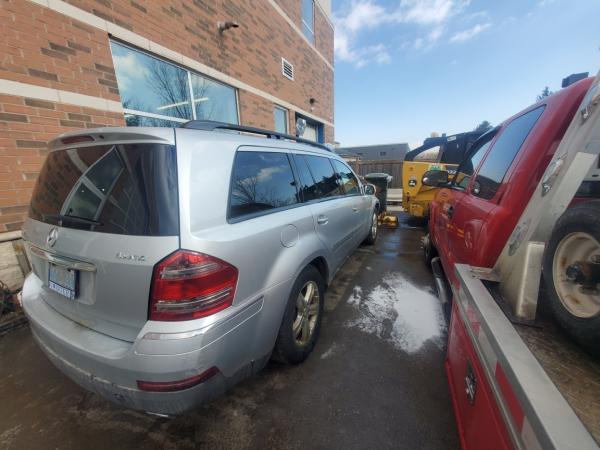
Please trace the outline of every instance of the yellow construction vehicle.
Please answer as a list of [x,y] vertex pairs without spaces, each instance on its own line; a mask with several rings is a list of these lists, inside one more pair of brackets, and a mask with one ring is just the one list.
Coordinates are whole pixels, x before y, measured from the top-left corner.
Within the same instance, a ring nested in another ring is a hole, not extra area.
[[425,139],[423,145],[409,152],[405,156],[402,169],[402,207],[411,216],[423,218],[428,218],[430,204],[439,188],[423,186],[421,180],[424,173],[429,170],[445,170],[453,175],[458,165],[463,159],[471,146],[481,134],[480,132],[467,132],[449,136],[434,137]]

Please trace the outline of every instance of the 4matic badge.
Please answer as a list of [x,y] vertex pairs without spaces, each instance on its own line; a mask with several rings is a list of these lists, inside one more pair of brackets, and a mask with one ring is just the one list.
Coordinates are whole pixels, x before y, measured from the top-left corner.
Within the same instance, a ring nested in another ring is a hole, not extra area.
[[144,262],[146,261],[146,257],[144,255],[140,255],[130,254],[122,252],[118,252],[116,255],[116,258],[119,259],[134,261],[139,262]]

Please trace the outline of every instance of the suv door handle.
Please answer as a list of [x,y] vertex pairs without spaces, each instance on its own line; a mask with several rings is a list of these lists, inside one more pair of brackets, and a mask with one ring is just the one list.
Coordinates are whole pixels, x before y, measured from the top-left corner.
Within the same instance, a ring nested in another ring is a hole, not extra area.
[[317,218],[317,223],[320,225],[324,225],[328,223],[328,217],[322,215]]
[[352,209],[354,212],[358,212],[359,208],[357,207],[352,207]]
[[450,205],[451,206],[448,206],[447,210],[447,214],[450,219],[453,216],[454,212],[454,207]]

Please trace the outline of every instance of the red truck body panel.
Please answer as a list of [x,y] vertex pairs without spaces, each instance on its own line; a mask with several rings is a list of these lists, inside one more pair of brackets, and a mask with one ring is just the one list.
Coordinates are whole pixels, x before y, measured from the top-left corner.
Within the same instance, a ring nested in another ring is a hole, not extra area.
[[[484,381],[486,377],[483,369],[478,359],[466,329],[457,310],[457,304],[454,303],[449,330],[448,355],[445,365],[462,448],[466,448],[494,450],[505,450],[513,448],[512,442],[503,424],[503,420],[488,383]],[[465,374],[471,371],[476,381],[476,388],[477,392],[471,404],[465,394],[466,386]]]
[[[495,264],[559,145],[593,80],[589,77],[531,106],[503,123],[476,166],[465,189],[454,187],[440,189],[431,205],[429,228],[431,240],[438,251],[445,272],[456,293],[461,286],[454,268],[456,264],[467,264],[474,267],[492,268]],[[473,339],[463,321],[455,299],[453,303],[449,331],[446,369],[462,447],[470,449],[513,449],[508,426],[501,413],[491,383],[473,346]],[[503,177],[490,196],[476,195],[473,191],[480,170],[494,150],[494,146],[511,123],[540,107],[545,108],[525,138]],[[496,367],[493,384],[500,389],[515,427],[522,428],[524,415],[515,397],[500,367]],[[471,375],[476,380],[477,394],[472,402],[466,393]]]
[[[433,201],[429,226],[431,238],[440,255],[444,269],[452,284],[455,283],[453,266],[457,263],[463,263],[478,267],[493,267],[535,189],[546,169],[593,79],[589,77],[527,108],[504,122],[475,171],[466,189],[446,188],[440,190]],[[494,150],[494,145],[511,122],[527,113],[541,107],[545,109],[526,138],[492,198],[484,199],[472,193],[474,183],[481,167]],[[453,212],[452,216],[448,214],[450,208]]]

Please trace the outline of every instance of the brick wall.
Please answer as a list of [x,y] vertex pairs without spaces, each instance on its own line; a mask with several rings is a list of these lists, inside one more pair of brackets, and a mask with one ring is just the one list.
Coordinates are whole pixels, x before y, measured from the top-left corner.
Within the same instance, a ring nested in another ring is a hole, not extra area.
[[25,0],[3,0],[0,4],[0,23],[1,27],[0,52],[0,78],[115,100],[120,100],[113,69],[112,58],[108,44],[107,33]]
[[0,95],[0,231],[11,231],[20,229],[27,211],[32,191],[38,174],[46,155],[46,142],[61,133],[81,128],[90,128],[102,126],[124,126],[124,119],[122,114],[100,111],[93,109],[14,96]]
[[[220,2],[218,10],[212,2],[202,2],[198,0],[173,0],[165,2],[139,0],[135,2],[117,1],[67,0],[71,4],[196,60],[306,110],[310,107],[309,98],[314,97],[319,102],[313,113],[331,122],[333,115],[333,72],[300,35],[296,33],[274,8],[265,0],[232,0]],[[295,69],[295,81],[287,80],[281,73],[281,56],[291,62]],[[217,21],[237,21],[241,27],[228,30],[222,34],[217,33]],[[328,43],[321,43],[325,53],[330,55],[330,64],[333,64],[333,39]],[[296,24],[301,21],[299,8],[293,20]]]

